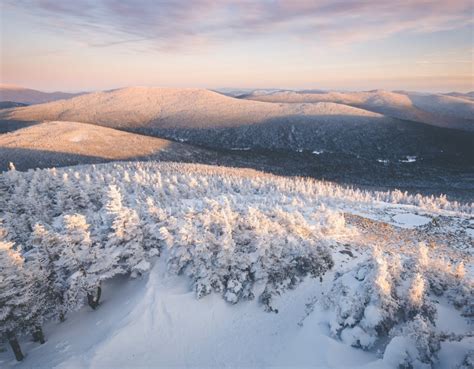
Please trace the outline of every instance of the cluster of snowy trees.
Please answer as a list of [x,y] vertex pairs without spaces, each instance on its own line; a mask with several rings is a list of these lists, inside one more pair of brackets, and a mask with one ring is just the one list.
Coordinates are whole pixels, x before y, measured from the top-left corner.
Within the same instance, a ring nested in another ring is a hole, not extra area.
[[[45,342],[41,326],[48,320],[64,321],[69,313],[87,304],[95,310],[99,305],[104,281],[122,273],[135,277],[147,273],[154,257],[164,257],[171,272],[188,276],[191,280],[198,298],[213,292],[221,294],[228,303],[235,303],[242,299],[258,298],[268,311],[276,311],[271,303],[273,296],[296,286],[305,276],[320,277],[334,265],[328,248],[332,235],[349,233],[342,215],[323,206],[307,207],[307,199],[297,196],[280,196],[274,183],[261,186],[261,181],[221,175],[204,168],[203,173],[178,171],[172,166],[143,167],[139,164],[127,165],[109,164],[75,169],[31,171],[24,173],[11,171],[0,176],[0,212],[1,226],[0,243],[0,334],[3,342],[9,342],[19,361],[23,356],[17,338],[28,334],[40,342]],[[264,287],[257,291],[256,285]]]
[[[344,188],[331,184],[302,178],[288,179],[264,174],[188,164],[147,163],[119,163],[19,172],[12,170],[0,175],[0,339],[10,343],[19,360],[23,356],[18,341],[19,336],[32,334],[35,341],[44,342],[41,326],[46,320],[65,320],[68,313],[88,304],[93,310],[99,306],[103,282],[121,273],[136,277],[147,273],[155,257],[164,258],[171,272],[189,276],[198,298],[217,292],[229,303],[258,298],[266,310],[276,312],[271,299],[287,289],[293,288],[307,276],[321,278],[333,265],[329,247],[340,237],[350,236],[353,230],[346,225],[342,214],[327,207],[365,209],[379,201],[415,204],[435,210],[445,209],[473,213],[474,206],[449,202],[444,198],[429,198],[398,193],[374,193]],[[398,285],[408,283],[401,264],[387,262],[379,251],[369,263],[339,278],[331,294],[339,309],[334,331],[352,344],[372,348],[382,331],[395,333],[397,328],[421,333],[420,323],[429,333],[433,312],[424,295],[428,284],[455,296],[460,306],[472,312],[466,301],[472,301],[471,289],[462,281],[456,287],[437,271],[421,270],[410,278],[412,287],[406,293],[396,292]],[[354,291],[343,283],[351,278],[362,285]],[[435,352],[437,346],[429,344],[423,352]],[[364,311],[373,312],[369,320],[364,318]],[[426,362],[426,356],[421,355],[420,362]],[[399,311],[404,311],[404,318],[399,318]],[[453,274],[452,281],[460,280]]]
[[436,360],[441,341],[456,338],[443,336],[435,330],[436,309],[430,296],[440,296],[445,293],[451,302],[466,316],[473,316],[472,310],[474,301],[473,282],[466,277],[463,261],[453,264],[448,260],[430,256],[429,248],[422,242],[417,245],[415,254],[391,253],[383,252],[379,247],[375,247],[370,257],[346,272],[337,275],[326,302],[328,306],[334,309],[335,315],[331,325],[331,332],[350,345],[367,349],[384,347],[384,360],[393,367],[408,368],[431,368]]
[[[23,173],[10,171],[0,175],[0,211],[0,215],[9,226],[10,239],[23,243],[31,232],[35,223],[39,221],[51,225],[52,219],[61,214],[78,212],[84,214],[95,224],[95,213],[104,206],[105,194],[110,185],[116,185],[122,193],[125,203],[139,213],[146,204],[146,198],[150,197],[162,207],[168,209],[178,205],[177,201],[199,197],[213,198],[220,195],[225,194],[238,199],[257,198],[266,205],[277,204],[305,203],[307,207],[332,206],[339,208],[345,208],[366,210],[379,202],[414,205],[435,212],[439,210],[451,210],[468,214],[474,214],[474,204],[461,204],[449,201],[444,197],[426,197],[419,195],[411,195],[399,191],[383,192],[372,192],[338,186],[333,184],[302,178],[284,178],[252,171],[249,175],[246,170],[239,171],[202,165],[159,163],[148,162],[144,163],[126,163],[56,169],[32,170]],[[10,216],[14,217],[15,221],[8,221]]]
[[[334,265],[325,238],[333,230],[328,230],[328,226],[333,225],[335,229],[341,230],[339,217],[323,208],[306,218],[298,212],[287,212],[280,208],[264,209],[230,202],[226,197],[220,201],[212,199],[205,200],[199,208],[188,209],[184,214],[178,231],[173,232],[174,243],[169,249],[169,267],[178,274],[182,272],[192,278],[198,299],[212,292],[220,293],[229,303],[235,303],[242,299],[253,299],[255,295],[255,284],[260,281],[265,287],[259,298],[267,310],[278,312],[271,306],[271,298],[286,289],[295,287],[305,276],[320,277]],[[326,224],[325,229],[320,225],[311,225],[311,221]],[[169,233],[164,237],[169,239]],[[336,220],[330,223],[329,219]]]
[[74,311],[82,307],[86,301],[92,309],[96,309],[100,301],[102,282],[118,274],[140,275],[150,268],[149,258],[159,253],[159,245],[152,250],[143,243],[143,230],[136,212],[123,206],[120,193],[115,186],[111,186],[108,192],[108,200],[104,209],[105,224],[108,225],[104,241],[91,236],[90,227],[85,216],[81,214],[62,214],[55,218],[53,224],[35,223],[27,241],[20,245],[8,240],[8,228],[2,228],[0,236],[0,334],[2,339],[9,342],[18,360],[24,359],[17,338],[22,335],[32,334],[34,341],[45,342],[42,328],[43,322],[47,320],[64,321],[68,312]]

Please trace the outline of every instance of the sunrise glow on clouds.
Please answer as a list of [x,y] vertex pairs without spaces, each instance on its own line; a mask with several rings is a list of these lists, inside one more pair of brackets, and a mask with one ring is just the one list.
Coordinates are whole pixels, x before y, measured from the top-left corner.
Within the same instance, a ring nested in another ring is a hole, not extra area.
[[47,90],[80,90],[103,89],[131,85],[256,88],[271,87],[349,89],[406,89],[428,91],[473,90],[473,2],[469,0],[431,1],[349,1],[306,1],[188,0],[166,1],[138,0],[134,1],[102,0],[51,1],[7,0],[1,4],[1,82],[24,85]]

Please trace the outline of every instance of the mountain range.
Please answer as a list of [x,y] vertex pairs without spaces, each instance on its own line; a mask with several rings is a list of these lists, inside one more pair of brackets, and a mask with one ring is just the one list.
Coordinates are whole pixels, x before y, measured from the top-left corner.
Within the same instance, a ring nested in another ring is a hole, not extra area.
[[[407,119],[411,117],[410,110],[400,108],[403,100],[406,104],[408,96],[394,93],[331,94],[272,93],[268,95],[258,95],[258,100],[272,100],[267,102],[239,99],[202,89],[183,89],[135,87],[110,91],[91,93],[64,100],[20,108],[1,110],[0,120],[21,122],[70,121],[87,123],[219,149],[256,149],[293,151],[338,152],[360,156],[387,159],[415,156],[434,157],[442,154],[459,157],[468,153],[472,134],[434,126],[435,122],[428,123]],[[445,97],[441,100],[451,108],[446,110],[455,121],[464,120],[468,129],[469,111],[473,106],[472,102],[453,97]],[[348,105],[350,97],[354,102],[356,97],[378,107],[379,112]],[[425,103],[424,116],[436,116],[435,103],[431,104]],[[319,101],[309,103],[307,98],[315,96]],[[398,109],[400,113],[396,118],[392,112]],[[456,108],[457,104],[464,109],[459,112]],[[454,100],[453,106],[448,104],[450,100]],[[402,120],[402,112],[406,113]]]
[[0,170],[5,170],[11,160],[20,169],[59,166],[115,160],[154,160],[181,161],[254,168],[285,175],[309,176],[339,182],[379,188],[406,188],[427,193],[451,193],[472,196],[474,159],[474,133],[471,128],[473,102],[467,97],[400,92],[375,91],[346,93],[314,90],[297,92],[293,91],[260,90],[234,97],[202,89],[131,87],[115,90],[91,93],[46,103],[0,110],[0,134],[1,159]]
[[37,104],[63,99],[65,99],[81,95],[82,93],[51,92],[45,92],[13,85],[0,84],[0,102],[11,102],[27,104]]

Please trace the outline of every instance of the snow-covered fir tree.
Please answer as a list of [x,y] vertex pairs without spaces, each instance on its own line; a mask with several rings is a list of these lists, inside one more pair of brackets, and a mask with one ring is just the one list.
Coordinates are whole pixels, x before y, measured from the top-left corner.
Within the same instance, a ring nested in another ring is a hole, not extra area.
[[64,321],[68,310],[66,295],[69,289],[68,272],[61,260],[61,257],[64,245],[60,235],[56,233],[53,229],[47,228],[43,225],[37,224],[34,228],[31,238],[32,249],[26,255],[28,268],[34,279],[34,285],[36,289],[36,294],[44,299],[45,303],[44,307],[45,311],[44,314],[47,318]]
[[0,338],[4,341],[8,341],[14,353],[17,360],[23,360],[23,355],[18,340],[18,336],[26,332],[29,324],[28,319],[28,310],[31,305],[35,304],[34,297],[30,293],[24,271],[24,261],[22,256],[19,251],[15,250],[13,242],[6,242],[0,239]]
[[101,292],[101,280],[105,277],[101,274],[109,272],[101,269],[97,267],[104,264],[100,259],[105,259],[109,266],[113,266],[113,262],[109,259],[103,249],[98,246],[93,244],[89,230],[89,226],[85,217],[79,214],[65,215],[63,221],[63,233],[62,238],[64,245],[60,258],[60,264],[63,269],[67,271],[69,288],[66,295],[66,302],[69,310],[76,310],[82,306],[86,297],[90,306],[95,309],[99,304]]
[[147,271],[150,267],[147,255],[143,247],[143,229],[138,215],[135,210],[123,206],[123,201],[121,193],[117,186],[111,185],[108,192],[107,212],[111,223],[111,230],[108,236],[107,247],[111,250],[112,254],[119,255],[118,271],[128,272],[133,276],[139,275]]

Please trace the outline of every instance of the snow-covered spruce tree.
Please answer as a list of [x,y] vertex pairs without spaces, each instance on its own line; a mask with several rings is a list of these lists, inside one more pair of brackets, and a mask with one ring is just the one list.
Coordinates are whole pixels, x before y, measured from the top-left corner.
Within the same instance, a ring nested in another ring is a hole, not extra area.
[[28,287],[23,268],[23,259],[20,253],[14,249],[12,242],[7,242],[0,240],[0,336],[3,341],[8,341],[14,353],[17,360],[21,361],[24,357],[19,344],[17,337],[25,333],[27,325],[27,310],[29,305],[34,303],[28,290]]
[[111,185],[108,190],[108,200],[106,208],[110,221],[111,232],[109,232],[107,244],[106,246],[113,257],[118,257],[119,261],[116,267],[117,273],[124,272],[131,273],[132,278],[149,270],[150,266],[146,253],[143,247],[143,229],[138,215],[135,210],[123,206],[121,193],[117,186]]
[[369,260],[359,264],[356,268],[344,274],[336,276],[333,286],[328,295],[328,304],[335,308],[336,315],[331,324],[331,329],[334,334],[353,346],[368,349],[374,346],[379,337],[387,336],[390,330],[396,322],[397,311],[400,307],[391,273],[386,258],[378,247],[375,247]]
[[[22,278],[25,280],[26,286],[25,296],[29,296],[29,301],[35,301],[25,308],[23,319],[25,324],[25,329],[29,330],[32,334],[35,342],[45,343],[42,327],[44,319],[44,301],[42,300],[42,296],[36,296],[34,285],[35,276],[31,275],[29,269],[25,266],[22,270]],[[6,240],[7,233],[6,229],[0,224],[0,239],[5,243],[12,244]],[[13,247],[18,254],[23,254],[23,250],[17,247]]]
[[0,210],[4,225],[8,230],[8,238],[26,246],[26,241],[28,236],[32,230],[31,217],[33,204],[28,201],[25,201],[25,197],[29,184],[26,179],[15,172],[9,172],[0,176],[0,194],[4,195],[0,197]]
[[28,293],[32,298],[30,303],[27,308],[27,314],[25,320],[27,324],[27,329],[31,334],[34,342],[45,343],[45,338],[42,327],[46,319],[46,300],[44,295],[37,295],[37,291],[41,289],[37,286],[38,280],[37,275],[34,275],[34,271],[30,270],[28,263],[25,263],[25,268],[24,272],[28,285]]
[[21,183],[24,184],[23,176],[22,176],[14,169],[7,172],[0,176],[0,193],[5,195],[0,197],[0,209],[7,210],[7,207],[11,201],[11,197],[15,189],[15,186],[17,186]]
[[392,367],[404,369],[431,369],[433,364],[437,361],[437,353],[440,348],[440,339],[439,335],[436,331],[432,322],[421,314],[417,314],[416,316],[399,326],[394,327],[390,334],[392,338],[386,348],[383,357],[383,361]]
[[423,275],[426,290],[431,292],[438,296],[445,295],[452,304],[465,316],[474,316],[474,279],[465,273],[464,264],[462,260],[456,264],[453,265],[451,261],[438,256],[430,256],[430,249],[421,241],[418,245],[416,260],[414,260],[414,268]]
[[37,175],[33,175],[35,181],[30,183],[31,190],[30,188],[31,195],[35,197],[31,203],[33,205],[34,209],[33,225],[39,222],[46,224],[51,224],[55,217],[59,216],[64,211],[62,204],[58,204],[59,197],[65,192],[57,172],[54,168],[47,171],[48,175],[39,175],[42,172],[36,171]]
[[427,298],[428,286],[419,268],[427,267],[429,263],[429,258],[422,257],[425,263],[419,266],[418,271],[413,274],[407,290],[403,292],[399,291],[401,308],[398,317],[398,324],[393,327],[389,334],[390,340],[384,354],[384,360],[401,368],[431,368],[433,364],[437,361],[437,353],[440,348],[441,336],[437,333],[434,326],[435,322],[436,310],[434,306]]
[[49,319],[64,321],[66,316],[67,310],[66,295],[69,288],[67,277],[67,271],[61,264],[60,260],[63,247],[64,246],[60,235],[53,230],[41,224],[37,224],[34,228],[30,242],[32,248],[26,255],[26,262],[29,273],[33,278],[32,282],[34,290],[34,294],[44,300],[44,316]]
[[159,256],[162,248],[166,247],[167,242],[160,230],[166,226],[168,222],[173,222],[170,215],[163,209],[155,204],[155,202],[152,197],[147,197],[146,202],[146,208],[143,220],[143,247],[145,250],[149,257],[155,256]]
[[35,224],[39,222],[46,224],[50,224],[53,218],[56,214],[53,204],[55,200],[53,199],[56,195],[53,189],[55,186],[55,180],[49,176],[45,176],[41,171],[34,171],[28,184],[26,195],[19,199],[19,201],[24,203],[27,208],[28,215],[30,220],[30,229],[28,234],[32,231]]
[[[434,325],[436,310],[428,298],[428,286],[423,273],[429,265],[429,259],[424,250],[415,256],[414,260],[408,259],[402,263],[400,258],[389,254],[382,254],[379,248],[375,248],[371,258],[366,262],[361,263],[352,270],[338,276],[328,296],[329,305],[335,308],[336,314],[335,319],[331,324],[332,331],[344,341],[359,348],[370,349],[377,343],[382,344],[390,340],[384,360],[402,368],[424,367],[429,368],[436,359],[436,353],[440,346],[440,336],[435,334]],[[417,345],[412,344],[405,336],[411,336]],[[410,346],[409,350],[404,348]]]
[[422,315],[425,319],[433,324],[435,319],[436,314],[436,310],[432,303],[427,299],[428,287],[426,282],[424,278],[421,273],[417,272],[412,278],[405,300],[405,308],[402,310],[405,316],[405,320],[409,320],[413,319],[417,315]]
[[74,173],[63,173],[62,177],[61,190],[58,194],[57,205],[58,209],[61,213],[65,213],[79,211],[84,211],[84,209],[87,209],[89,203],[90,203],[87,192],[83,191],[79,188],[81,176],[76,170]]
[[[66,297],[66,303],[69,310],[74,310],[81,307],[86,296],[89,305],[95,310],[99,304],[101,292],[102,269],[97,267],[103,264],[102,258],[107,258],[106,253],[96,245],[93,245],[89,230],[89,226],[84,216],[79,214],[63,216],[63,222],[64,228],[62,238],[64,244],[59,263],[67,271],[69,288]],[[113,260],[108,262],[113,265]]]
[[466,273],[463,260],[451,268],[444,268],[444,277],[448,281],[446,295],[448,299],[456,308],[460,310],[462,315],[467,317],[474,318],[474,280],[470,275]]

